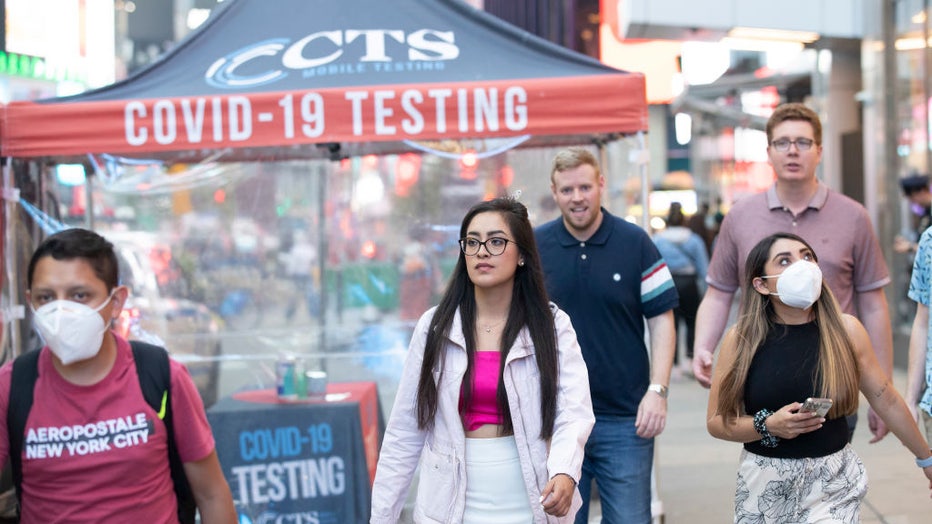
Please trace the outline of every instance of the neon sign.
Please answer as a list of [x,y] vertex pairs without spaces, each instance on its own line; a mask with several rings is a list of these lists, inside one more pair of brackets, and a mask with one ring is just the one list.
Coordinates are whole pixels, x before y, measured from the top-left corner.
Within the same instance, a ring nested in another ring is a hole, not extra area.
[[86,73],[73,64],[51,64],[42,58],[10,52],[0,51],[0,74],[40,80],[57,81],[72,81],[86,83]]

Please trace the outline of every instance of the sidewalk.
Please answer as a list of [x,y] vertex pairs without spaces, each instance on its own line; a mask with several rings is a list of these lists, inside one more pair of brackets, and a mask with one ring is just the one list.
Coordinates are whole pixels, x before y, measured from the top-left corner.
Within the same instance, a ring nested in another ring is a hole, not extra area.
[[[705,426],[708,391],[689,377],[671,383],[667,428],[658,439],[656,447],[657,474],[664,524],[719,524],[733,521],[733,502],[737,465],[742,445],[711,438]],[[869,444],[870,434],[867,425],[867,401],[861,396],[860,417],[853,444],[866,467],[869,478],[869,490],[861,510],[861,523],[915,524],[932,522],[932,502],[927,481],[915,463],[912,455],[891,433],[879,443]],[[896,369],[894,373],[895,385],[900,392],[905,386],[905,370]],[[598,516],[593,514],[590,522],[599,522]]]
[[[714,439],[708,433],[705,426],[708,392],[690,377],[671,382],[667,427],[655,445],[656,471],[662,515],[653,524],[723,524],[733,522],[733,506],[736,472],[741,449],[741,444]],[[928,483],[909,452],[892,433],[878,443],[869,445],[870,435],[867,425],[867,402],[862,395],[859,413],[860,417],[853,444],[866,467],[869,478],[869,489],[861,510],[861,524],[927,524],[932,521],[932,505]],[[600,503],[595,499],[590,506],[590,524],[601,523]],[[905,371],[897,368],[894,372],[895,385],[900,392],[905,386]],[[410,509],[404,513],[401,522],[410,523]],[[413,503],[414,485],[409,503]]]

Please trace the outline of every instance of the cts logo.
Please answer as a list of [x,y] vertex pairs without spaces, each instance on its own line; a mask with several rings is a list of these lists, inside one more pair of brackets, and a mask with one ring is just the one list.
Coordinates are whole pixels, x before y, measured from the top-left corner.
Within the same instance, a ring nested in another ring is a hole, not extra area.
[[[455,43],[454,32],[422,29],[407,33],[403,30],[369,29],[365,30],[341,30],[321,31],[306,36],[294,42],[285,38],[275,38],[262,41],[237,50],[214,62],[205,73],[206,82],[211,86],[227,89],[248,88],[273,83],[287,76],[289,71],[300,71],[331,64],[341,59],[352,60],[347,54],[355,53],[360,64],[401,60],[430,62],[453,60],[459,56],[459,49]],[[397,46],[389,43],[394,42],[404,46],[403,56],[391,56]]]
[[[321,519],[317,511],[302,512],[286,514],[279,514],[271,512],[264,512],[256,519],[255,524],[321,524]],[[250,522],[249,524],[254,524]]]

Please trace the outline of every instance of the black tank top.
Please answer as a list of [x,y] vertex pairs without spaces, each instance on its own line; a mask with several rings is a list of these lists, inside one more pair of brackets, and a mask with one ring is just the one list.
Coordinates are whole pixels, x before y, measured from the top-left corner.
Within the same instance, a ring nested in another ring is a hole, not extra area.
[[[745,413],[753,415],[763,408],[774,412],[793,401],[802,402],[809,396],[819,396],[820,384],[816,374],[819,357],[819,331],[814,321],[803,325],[775,325],[756,353],[750,366],[744,392]],[[825,421],[821,429],[789,439],[781,439],[777,448],[766,448],[757,441],[743,444],[746,450],[760,455],[779,458],[797,458],[826,456],[842,449],[847,444],[848,430],[845,416]]]

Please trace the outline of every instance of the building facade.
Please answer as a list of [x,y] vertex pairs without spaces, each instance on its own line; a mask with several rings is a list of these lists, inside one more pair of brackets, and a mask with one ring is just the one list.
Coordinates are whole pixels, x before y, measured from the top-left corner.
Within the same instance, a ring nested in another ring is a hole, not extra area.
[[[700,197],[714,205],[720,199],[727,211],[728,203],[746,193],[762,190],[772,181],[772,171],[766,164],[760,130],[774,105],[789,101],[804,101],[821,115],[824,127],[824,153],[819,175],[826,184],[862,202],[871,216],[895,281],[887,290],[894,322],[897,363],[905,365],[906,343],[914,307],[906,296],[911,258],[891,250],[895,235],[911,234],[912,213],[900,194],[898,180],[905,175],[932,172],[930,101],[932,97],[929,0],[793,0],[776,4],[722,0],[698,4],[682,0],[625,0],[603,4],[603,18],[614,21],[609,27],[619,39],[659,39],[683,42],[683,75],[689,67],[687,42],[724,43],[732,39],[795,44],[799,49],[777,67],[770,62],[775,48],[763,47],[755,54],[752,45],[745,44],[743,53],[732,47],[726,71],[710,82],[691,84],[684,79],[682,91],[669,100],[670,114],[684,113],[692,117],[690,167]],[[668,133],[656,133],[652,126],[650,140],[663,140]],[[651,163],[666,165],[667,159],[654,156]]]

